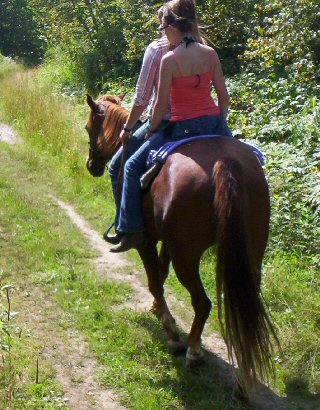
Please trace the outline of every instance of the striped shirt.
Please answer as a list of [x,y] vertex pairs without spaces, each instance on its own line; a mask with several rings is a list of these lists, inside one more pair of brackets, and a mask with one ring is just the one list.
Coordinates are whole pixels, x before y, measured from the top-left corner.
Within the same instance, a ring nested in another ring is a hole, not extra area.
[[[147,48],[144,55],[142,66],[137,83],[135,95],[133,101],[134,105],[148,107],[148,115],[151,116],[151,113],[156,101],[156,96],[159,80],[159,75],[161,59],[168,51],[168,39],[164,36],[152,42]],[[170,119],[170,109],[169,106],[164,118],[165,119]]]

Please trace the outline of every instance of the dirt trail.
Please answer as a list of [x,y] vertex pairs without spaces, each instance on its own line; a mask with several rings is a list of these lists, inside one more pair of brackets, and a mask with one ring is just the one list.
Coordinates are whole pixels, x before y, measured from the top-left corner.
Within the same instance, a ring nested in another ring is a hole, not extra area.
[[15,132],[12,127],[2,123],[0,123],[0,141],[7,142],[5,143],[12,144],[20,143],[22,142],[20,138]]
[[39,378],[41,382],[43,363],[54,368],[56,378],[64,392],[64,399],[70,408],[76,410],[126,410],[119,403],[115,394],[111,391],[101,386],[98,379],[100,368],[88,347],[86,342],[78,331],[74,329],[67,313],[58,308],[56,303],[37,286],[19,296],[23,308],[19,314],[19,321],[26,324],[28,329],[37,339],[41,344],[39,358]]
[[130,300],[126,305],[126,307],[144,310],[149,308],[153,300],[149,291],[141,284],[139,282],[132,266],[123,256],[109,252],[110,246],[102,238],[101,234],[91,228],[87,221],[82,217],[76,213],[72,206],[50,194],[50,197],[63,209],[64,209],[71,220],[82,232],[87,238],[93,249],[98,251],[100,255],[95,261],[97,269],[97,273],[101,278],[105,278],[106,276],[111,279],[129,284],[133,288],[134,299]]
[[[77,410],[127,410],[119,402],[114,392],[103,387],[99,381],[100,367],[80,332],[75,330],[68,314],[60,309],[50,296],[37,287],[31,287],[24,283],[14,292],[19,293],[15,299],[19,301],[19,313],[18,317],[20,325],[27,333],[31,333],[40,345],[39,362],[39,381],[43,376],[43,369],[49,367],[54,369],[56,379],[64,392],[64,398],[70,409]],[[23,142],[10,126],[0,123],[0,141],[9,144],[15,144]],[[99,242],[98,234],[92,231],[91,235],[94,240],[94,246],[99,251],[103,244]],[[113,260],[110,265],[103,267],[109,269],[118,268],[124,266],[124,262]],[[80,230],[88,229],[84,222],[84,226],[79,226]],[[101,264],[98,258],[97,263]]]

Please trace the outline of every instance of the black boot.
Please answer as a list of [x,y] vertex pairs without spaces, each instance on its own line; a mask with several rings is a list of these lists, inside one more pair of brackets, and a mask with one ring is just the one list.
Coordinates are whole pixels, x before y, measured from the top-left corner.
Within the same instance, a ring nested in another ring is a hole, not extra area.
[[121,242],[121,238],[122,240],[124,234],[122,233],[117,232],[115,235],[109,235],[109,231],[107,230],[103,235],[103,239],[107,242],[112,244],[115,245],[119,244]]
[[119,246],[110,249],[110,252],[116,253],[125,252],[129,250],[134,248],[137,249],[142,248],[146,245],[147,241],[146,235],[141,231],[137,232],[128,233],[124,234],[122,238]]

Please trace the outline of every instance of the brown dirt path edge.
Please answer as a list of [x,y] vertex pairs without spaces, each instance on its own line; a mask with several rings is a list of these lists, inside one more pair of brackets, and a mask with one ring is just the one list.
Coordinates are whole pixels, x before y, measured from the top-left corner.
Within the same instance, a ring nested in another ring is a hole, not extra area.
[[[64,392],[64,399],[69,408],[75,410],[126,410],[126,408],[120,405],[116,395],[113,391],[101,386],[99,378],[100,367],[90,350],[87,343],[81,333],[73,328],[72,323],[67,313],[62,311],[49,295],[45,294],[40,287],[25,287],[21,285],[14,292],[18,294],[19,306],[19,322],[24,333],[35,335],[38,346],[39,374],[39,381],[43,376],[43,368],[47,372],[49,368],[53,370],[57,381]],[[11,145],[24,142],[9,125],[0,123],[0,141]],[[113,261],[114,266],[119,266]]]

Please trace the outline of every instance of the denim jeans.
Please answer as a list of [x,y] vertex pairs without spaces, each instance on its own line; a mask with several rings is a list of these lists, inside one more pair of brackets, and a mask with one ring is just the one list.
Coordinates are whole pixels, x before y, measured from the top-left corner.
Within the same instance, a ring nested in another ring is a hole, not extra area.
[[204,116],[177,122],[175,124],[174,122],[171,140],[176,141],[186,138],[201,135],[208,135],[212,134],[224,135],[228,136],[233,137],[232,133],[227,124],[225,120],[220,116]]
[[[123,150],[121,146],[111,160],[108,169],[111,181],[112,189],[115,202],[116,206],[115,225],[117,227],[119,219],[120,205],[117,200],[118,181],[118,177],[120,172],[122,152]],[[126,160],[128,160],[138,149],[145,141],[144,137],[146,133],[147,128],[151,122],[148,120],[138,128],[133,134],[127,142],[126,151]]]
[[150,150],[157,150],[170,140],[164,135],[163,129],[167,126],[168,121],[163,121],[157,132],[152,135],[149,139],[145,140],[144,144],[127,160],[124,170],[124,177],[122,190],[122,194],[119,218],[119,222],[116,226],[118,232],[134,232],[143,230],[144,226],[142,208],[142,192],[140,184],[140,179],[147,169],[146,162]]

